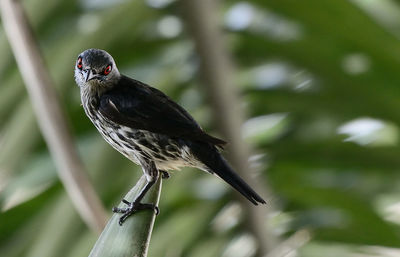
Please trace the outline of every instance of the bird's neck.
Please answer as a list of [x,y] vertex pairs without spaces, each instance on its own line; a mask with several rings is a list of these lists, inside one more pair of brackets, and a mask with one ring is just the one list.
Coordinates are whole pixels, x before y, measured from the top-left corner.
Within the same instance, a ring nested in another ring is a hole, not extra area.
[[104,83],[105,82],[100,83],[94,80],[92,81],[87,82],[81,86],[80,87],[80,91],[82,104],[86,112],[90,109],[97,109],[101,96],[108,91],[113,88],[120,78],[119,78],[115,80],[111,80],[114,82]]
[[81,87],[81,102],[84,110],[87,116],[93,121],[98,116],[97,112],[99,105],[100,99],[100,95],[96,92],[87,88]]
[[87,99],[92,98],[99,97],[107,91],[111,89],[116,84],[119,79],[115,79],[117,80],[112,80],[108,82],[100,82],[96,80],[92,80],[85,83],[80,87],[81,95],[82,97],[89,98]]
[[101,85],[93,83],[86,83],[85,85],[80,87],[81,102],[86,112],[88,112],[88,110],[92,110],[97,109],[98,104],[100,100],[100,96],[108,89],[106,88]]

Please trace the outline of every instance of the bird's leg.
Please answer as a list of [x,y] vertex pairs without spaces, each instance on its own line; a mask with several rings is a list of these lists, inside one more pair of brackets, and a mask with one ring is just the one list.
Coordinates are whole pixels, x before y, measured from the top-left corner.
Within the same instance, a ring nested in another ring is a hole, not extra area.
[[160,170],[161,175],[163,179],[169,179],[170,178],[170,174],[166,171],[162,170]]
[[130,202],[124,199],[121,201],[129,207],[125,208],[122,208],[114,207],[112,211],[115,213],[122,213],[124,214],[120,217],[119,224],[122,225],[127,218],[136,212],[142,210],[146,209],[150,209],[154,210],[158,215],[159,211],[159,208],[155,205],[151,203],[142,203],[140,202],[143,198],[147,192],[155,182],[155,181],[150,182],[148,181],[145,186],[140,192],[138,196],[133,200],[135,201]]
[[137,197],[131,202],[124,199],[121,201],[129,207],[125,208],[121,208],[115,207],[111,210],[115,213],[123,213],[119,221],[119,224],[122,225],[127,218],[136,212],[142,210],[147,209],[151,209],[155,211],[157,216],[159,212],[159,208],[155,204],[149,203],[141,203],[141,201],[148,191],[156,182],[159,176],[159,172],[155,166],[154,162],[142,165],[142,167],[146,175],[147,181],[146,185],[143,187]]

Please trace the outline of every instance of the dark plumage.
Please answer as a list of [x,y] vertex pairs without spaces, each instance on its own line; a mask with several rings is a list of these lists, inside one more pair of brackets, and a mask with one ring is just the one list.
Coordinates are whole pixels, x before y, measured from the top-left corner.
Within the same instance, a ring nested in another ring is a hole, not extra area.
[[82,104],[87,115],[107,142],[133,162],[141,165],[148,182],[140,194],[132,203],[124,202],[128,204],[128,208],[121,209],[115,208],[114,211],[124,213],[120,220],[120,225],[129,216],[137,210],[151,208],[158,210],[156,206],[140,203],[141,199],[158,178],[160,170],[165,174],[167,170],[188,166],[195,167],[217,175],[233,187],[254,204],[266,202],[234,172],[220,154],[217,148],[222,148],[225,142],[204,132],[192,117],[181,107],[160,91],[143,83],[120,74],[111,55],[102,50],[90,49],[85,51],[78,56],[75,72],[75,79],[81,91]]
[[165,135],[175,138],[180,138],[211,143],[211,144],[221,146],[227,143],[222,140],[214,137],[205,133],[190,115],[181,107],[160,91],[136,80],[121,75],[120,79],[115,86],[100,97],[100,103],[98,109],[104,116],[118,124],[137,129]]

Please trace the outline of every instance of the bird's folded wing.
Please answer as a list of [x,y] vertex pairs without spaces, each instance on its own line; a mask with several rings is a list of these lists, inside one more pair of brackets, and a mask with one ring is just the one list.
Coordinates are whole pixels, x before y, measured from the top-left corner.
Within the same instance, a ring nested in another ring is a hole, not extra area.
[[138,81],[127,78],[121,84],[101,96],[100,100],[99,111],[107,118],[116,123],[136,129],[146,130],[155,133],[164,134],[174,138],[180,138],[207,142],[219,146],[225,145],[225,141],[211,136],[205,133],[191,116],[181,107],[170,99],[160,91],[154,88],[148,86]]

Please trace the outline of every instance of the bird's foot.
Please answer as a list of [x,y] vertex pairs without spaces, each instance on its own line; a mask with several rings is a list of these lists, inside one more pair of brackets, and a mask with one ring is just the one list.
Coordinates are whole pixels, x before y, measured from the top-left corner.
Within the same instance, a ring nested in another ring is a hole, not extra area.
[[112,211],[115,213],[123,213],[119,220],[119,225],[123,226],[122,225],[128,217],[138,211],[148,209],[154,210],[157,216],[159,213],[159,208],[154,204],[150,203],[130,202],[124,199],[121,201],[126,204],[128,206],[127,208],[123,208],[113,207]]
[[167,179],[170,178],[170,174],[166,171],[162,170],[160,170],[161,175],[163,179]]

